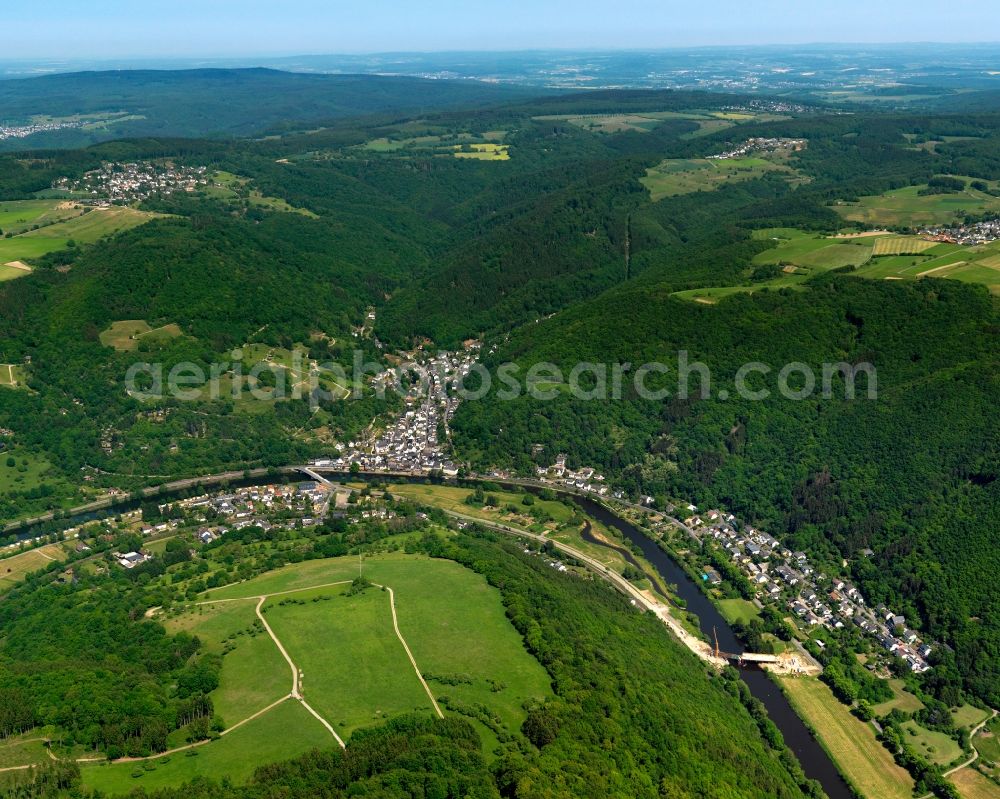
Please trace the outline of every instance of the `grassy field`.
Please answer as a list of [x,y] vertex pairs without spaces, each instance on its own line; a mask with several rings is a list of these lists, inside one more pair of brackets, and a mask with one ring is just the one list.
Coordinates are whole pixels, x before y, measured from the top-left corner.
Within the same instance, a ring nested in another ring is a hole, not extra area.
[[956,787],[962,799],[997,799],[1000,795],[1000,786],[991,781],[974,769],[966,768],[952,775],[949,779]]
[[205,644],[207,651],[219,653],[230,650],[224,655],[219,687],[211,694],[215,708],[228,727],[266,707],[289,692],[290,679],[287,665],[271,639],[258,624],[254,610],[256,603],[255,598],[244,601],[201,606],[175,617],[162,620],[170,633],[186,631],[198,636]]
[[354,730],[406,712],[433,712],[432,706],[394,632],[388,592],[373,588],[359,595],[345,597],[343,589],[330,588],[269,601],[264,609],[269,623],[303,673],[301,690],[307,701],[336,728],[345,740]]
[[641,182],[649,191],[653,202],[669,197],[716,189],[729,182],[739,182],[757,179],[771,172],[780,172],[790,180],[799,179],[796,171],[777,160],[760,157],[750,157],[735,159],[668,159],[649,169]]
[[331,735],[297,702],[288,700],[262,716],[216,741],[194,749],[146,762],[86,765],[82,769],[82,783],[89,790],[98,790],[111,795],[125,794],[139,788],[147,790],[179,785],[200,775],[216,779],[228,777],[236,783],[245,782],[259,765],[295,757],[314,748],[330,748],[337,745]]
[[[26,491],[41,486],[46,475],[50,471],[51,465],[44,458],[20,450],[16,451],[0,453],[0,495],[14,491]],[[14,466],[8,466],[8,458],[12,458],[16,461]]]
[[836,204],[835,210],[847,220],[859,222],[875,227],[915,227],[953,222],[968,213],[981,214],[1000,211],[1000,198],[968,187],[962,192],[950,194],[923,195],[919,192],[927,186],[911,186],[878,195],[863,197],[857,202]]
[[[533,506],[526,506],[522,504],[525,494],[502,491],[485,492],[498,498],[500,506],[496,508],[474,506],[466,504],[465,499],[473,493],[472,489],[440,485],[394,484],[388,488],[392,495],[406,497],[423,503],[484,520],[500,523],[512,523],[519,522],[524,529],[540,532],[544,531],[544,526],[536,524],[528,514],[533,509],[543,511],[557,523],[567,523],[575,514],[573,509],[560,501],[536,499]],[[516,506],[520,511],[516,514],[507,513],[505,508],[509,505]]]
[[971,705],[963,705],[959,707],[952,709],[951,713],[956,726],[960,728],[971,728],[976,726],[987,718],[990,714],[986,711]]
[[183,332],[177,324],[168,324],[154,329],[144,320],[124,320],[112,323],[109,328],[100,334],[100,341],[104,346],[111,347],[120,352],[137,350],[143,339],[152,343],[160,342],[181,336]]
[[[36,200],[13,203],[0,203],[0,220],[9,220],[7,225],[0,221],[0,229],[15,236],[0,238],[0,264],[30,260],[64,248],[71,241],[81,244],[89,244],[145,223],[158,215],[123,207],[116,207],[87,210],[64,202]],[[0,279],[10,279],[25,276],[28,271],[3,269]]]
[[454,156],[460,158],[493,161],[506,161],[510,159],[509,146],[495,143],[475,143],[464,145],[454,145]]
[[0,386],[11,388],[23,388],[26,380],[25,370],[22,366],[11,364],[0,364]]
[[955,740],[943,733],[926,729],[912,720],[903,723],[902,727],[905,731],[906,739],[915,752],[934,764],[946,766],[962,756],[962,751],[958,744]]
[[886,715],[894,709],[898,709],[904,712],[911,713],[923,709],[924,705],[917,697],[905,690],[905,685],[902,680],[895,679],[889,681],[890,686],[893,690],[894,694],[894,698],[883,703],[874,706],[875,713],[880,716]]
[[876,740],[873,728],[852,716],[847,708],[836,700],[829,688],[816,678],[781,678],[780,683],[799,714],[816,732],[821,742],[846,778],[868,799],[911,799],[914,782],[907,772],[896,765],[888,751]]
[[1000,716],[987,725],[977,736],[973,742],[979,752],[984,759],[994,764],[1000,765]]
[[33,739],[14,739],[8,742],[0,743],[0,769],[16,766],[31,764],[41,764],[47,762],[49,758],[45,746],[41,740]]
[[59,544],[51,544],[38,548],[29,550],[0,560],[0,590],[6,590],[24,579],[27,574],[48,567],[52,562],[64,560],[68,552]]
[[735,598],[737,599],[726,599],[718,600],[717,603],[722,614],[727,621],[731,623],[740,623],[745,624],[753,619],[758,618],[760,614],[759,610],[753,603],[743,599]]
[[[392,628],[388,594],[375,588],[353,597],[343,596],[344,587],[313,588],[324,584],[353,579],[359,573],[359,559],[350,557],[295,564],[246,582],[207,592],[205,599],[230,599],[312,588],[293,595],[272,597],[266,605],[266,618],[304,674],[303,690],[307,700],[345,737],[351,730],[396,713],[419,709],[430,712],[432,707]],[[391,587],[395,593],[399,627],[436,698],[446,697],[464,705],[487,705],[509,732],[516,733],[524,719],[524,701],[550,695],[549,679],[542,667],[525,651],[519,636],[506,618],[498,593],[480,576],[452,562],[394,553],[371,556],[363,561],[364,574],[370,581]],[[489,752],[492,735],[487,727],[476,722]],[[277,663],[278,682],[287,681],[287,664]],[[258,657],[256,664],[246,666],[251,678],[263,668]],[[216,637],[239,622],[220,623]],[[226,676],[220,689],[240,682]],[[253,610],[252,601],[231,604]],[[230,669],[227,654],[223,670]],[[169,624],[183,623],[183,616]]]

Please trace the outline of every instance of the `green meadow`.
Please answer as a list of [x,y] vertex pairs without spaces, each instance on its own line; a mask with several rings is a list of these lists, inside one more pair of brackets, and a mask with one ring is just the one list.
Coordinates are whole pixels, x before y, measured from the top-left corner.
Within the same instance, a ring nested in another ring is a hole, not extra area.
[[328,731],[297,702],[288,699],[267,713],[217,740],[196,748],[147,761],[88,765],[82,766],[82,781],[85,788],[111,795],[122,795],[140,788],[147,790],[175,786],[200,776],[216,779],[227,777],[237,783],[248,781],[256,768],[267,763],[291,758],[316,748],[329,748],[337,745]]
[[[517,735],[526,715],[525,704],[551,696],[549,676],[529,653],[507,618],[498,592],[481,576],[451,561],[394,553],[301,562],[240,583],[205,592],[195,604],[178,607],[159,619],[170,632],[188,631],[203,640],[208,651],[224,656],[219,687],[210,695],[228,730],[291,693],[290,667],[255,615],[260,596],[268,596],[261,612],[300,672],[302,697],[346,740],[354,730],[409,712],[434,713],[433,706],[394,629],[389,588],[394,592],[399,630],[431,692],[445,713],[469,717],[482,737],[487,757],[502,739]],[[85,786],[111,793],[176,784],[202,774],[245,781],[255,765],[295,756],[312,748],[337,745],[328,731],[291,697],[212,742],[150,761],[84,767]],[[360,570],[374,584],[361,592],[347,591]],[[170,745],[184,745],[179,736]]]
[[[834,209],[847,220],[875,227],[913,227],[952,223],[967,214],[978,215],[1000,211],[1000,198],[972,188],[967,185],[965,191],[954,193],[920,195],[926,185],[904,187],[878,195],[862,197],[856,202],[835,204]],[[996,189],[995,183],[990,187]],[[973,179],[964,178],[967,182]]]

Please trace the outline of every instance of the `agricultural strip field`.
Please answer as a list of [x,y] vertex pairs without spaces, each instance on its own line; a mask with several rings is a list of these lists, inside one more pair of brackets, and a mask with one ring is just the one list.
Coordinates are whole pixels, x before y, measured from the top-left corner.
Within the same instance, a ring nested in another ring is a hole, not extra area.
[[903,237],[888,236],[875,238],[873,256],[902,255],[917,255],[937,246],[937,242],[927,240],[914,237]]
[[816,733],[820,741],[847,779],[868,799],[910,799],[913,791],[913,781],[909,774],[897,765],[888,751],[876,740],[873,728],[851,715],[847,707],[838,702],[828,687],[817,679],[802,677],[780,678],[780,684],[799,714]]
[[676,297],[709,304],[736,293],[751,293],[766,289],[798,288],[813,276],[835,269],[847,269],[853,276],[888,280],[932,278],[945,278],[983,285],[994,294],[1000,294],[1000,243],[973,247],[929,241],[913,236],[905,237],[886,235],[847,237],[829,237],[797,230],[781,228],[754,231],[754,239],[773,241],[774,247],[756,255],[753,260],[754,267],[777,266],[781,271],[752,284],[694,289],[675,293]]
[[106,763],[82,766],[82,781],[85,788],[113,795],[121,795],[140,788],[147,790],[175,786],[200,776],[218,780],[227,777],[238,783],[246,781],[261,764],[293,758],[315,748],[326,749],[336,745],[328,731],[298,702],[287,700],[267,713],[213,742],[185,751],[143,762]]
[[997,799],[1000,795],[1000,786],[990,780],[972,768],[965,768],[951,775],[949,779],[955,786],[962,799]]

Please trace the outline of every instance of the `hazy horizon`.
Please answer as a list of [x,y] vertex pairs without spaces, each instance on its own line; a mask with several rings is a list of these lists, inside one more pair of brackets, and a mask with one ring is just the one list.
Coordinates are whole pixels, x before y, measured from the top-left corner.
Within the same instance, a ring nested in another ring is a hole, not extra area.
[[453,4],[430,0],[415,10],[402,0],[385,0],[374,8],[317,0],[295,0],[276,8],[271,2],[218,0],[209,7],[189,0],[136,6],[126,0],[110,0],[99,7],[55,0],[42,6],[23,5],[7,10],[2,43],[5,60],[124,60],[160,58],[269,58],[308,55],[374,55],[400,53],[510,52],[541,50],[646,50],[715,47],[929,44],[994,44],[981,39],[982,31],[1000,28],[1000,6],[979,1],[956,6],[943,17],[938,4],[889,0],[877,5],[856,0],[844,0],[833,7],[806,7],[783,0],[762,0],[752,5],[727,1],[709,8],[678,3],[626,0],[611,7],[552,0],[541,7],[523,0],[513,0],[500,10],[470,7],[456,11]]

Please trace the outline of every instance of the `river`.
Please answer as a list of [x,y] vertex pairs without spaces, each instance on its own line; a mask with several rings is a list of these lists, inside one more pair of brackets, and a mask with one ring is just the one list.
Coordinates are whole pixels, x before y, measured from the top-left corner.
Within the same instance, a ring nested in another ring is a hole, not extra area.
[[[697,616],[700,628],[710,640],[717,633],[720,648],[724,651],[738,653],[745,650],[728,623],[708,598],[683,569],[637,528],[611,512],[602,505],[587,498],[570,496],[589,515],[606,525],[617,530],[640,549],[647,561],[653,565],[668,584],[676,585],[676,593],[686,604],[687,610]],[[818,781],[831,799],[853,799],[854,795],[828,755],[792,708],[788,700],[766,673],[757,668],[749,667],[741,670],[741,676],[753,695],[764,704],[771,719],[781,731],[786,743],[796,755],[808,777]]]

